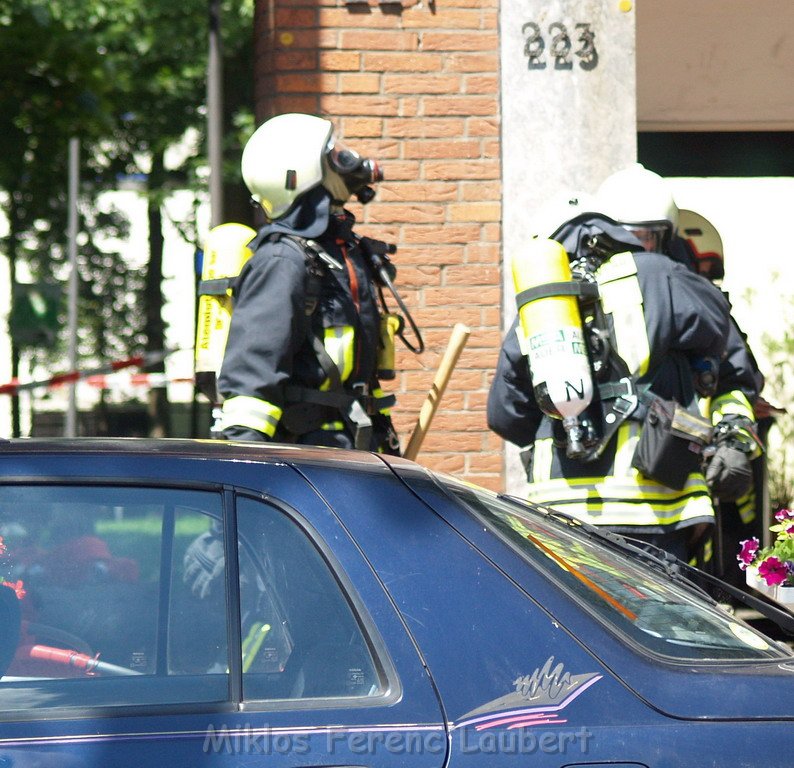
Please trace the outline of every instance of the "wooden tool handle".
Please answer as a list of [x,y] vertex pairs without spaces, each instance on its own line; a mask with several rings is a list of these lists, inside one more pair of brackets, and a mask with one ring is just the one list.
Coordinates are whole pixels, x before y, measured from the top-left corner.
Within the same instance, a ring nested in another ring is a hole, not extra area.
[[470,334],[470,328],[458,322],[454,327],[444,354],[437,369],[434,379],[419,413],[418,419],[403,455],[407,459],[415,460],[443,395],[450,377]]

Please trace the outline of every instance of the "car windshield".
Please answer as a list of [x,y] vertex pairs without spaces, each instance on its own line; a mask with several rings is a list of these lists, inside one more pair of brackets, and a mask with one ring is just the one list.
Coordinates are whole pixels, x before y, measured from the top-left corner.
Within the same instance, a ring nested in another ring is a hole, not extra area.
[[789,657],[783,648],[682,585],[670,580],[666,574],[629,554],[625,554],[580,530],[519,502],[491,492],[449,480],[445,486],[495,533],[507,541],[527,559],[604,623],[653,653],[685,660],[727,659],[755,660]]

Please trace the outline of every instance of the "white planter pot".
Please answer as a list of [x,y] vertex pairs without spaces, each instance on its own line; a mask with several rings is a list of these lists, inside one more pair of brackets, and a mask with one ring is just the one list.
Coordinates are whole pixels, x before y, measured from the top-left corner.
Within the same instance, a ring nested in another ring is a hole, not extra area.
[[775,600],[783,605],[790,607],[794,607],[794,586],[786,586],[778,585],[776,588]]
[[748,568],[745,572],[746,582],[748,586],[766,595],[772,596],[773,588],[768,586],[762,577],[758,573],[757,568]]

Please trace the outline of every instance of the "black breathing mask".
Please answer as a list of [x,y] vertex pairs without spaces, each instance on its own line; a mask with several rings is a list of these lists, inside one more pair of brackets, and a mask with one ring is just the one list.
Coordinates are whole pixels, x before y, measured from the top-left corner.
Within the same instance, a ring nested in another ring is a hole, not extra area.
[[339,143],[335,142],[328,148],[327,157],[329,168],[340,177],[351,195],[355,195],[360,202],[364,204],[372,200],[376,193],[370,185],[382,181],[384,177],[377,161],[362,157],[356,152]]

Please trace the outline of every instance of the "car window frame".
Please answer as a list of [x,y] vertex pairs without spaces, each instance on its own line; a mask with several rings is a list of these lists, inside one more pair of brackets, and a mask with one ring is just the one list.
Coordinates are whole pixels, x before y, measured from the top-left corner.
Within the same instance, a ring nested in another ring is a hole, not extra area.
[[[352,709],[386,706],[398,702],[402,696],[402,684],[385,642],[367,608],[335,554],[314,526],[301,513],[285,500],[270,493],[234,486],[235,496],[241,496],[273,507],[297,527],[319,554],[355,619],[379,677],[384,684],[382,693],[374,696],[285,698],[277,699],[243,699],[241,690],[240,711],[262,712],[298,709],[307,710],[336,708]],[[234,650],[242,647],[239,611],[239,565],[238,554],[235,547],[235,551],[225,553],[235,561],[233,567],[237,581],[236,630],[239,638]],[[238,531],[236,499],[233,506],[234,526]],[[317,496],[318,503],[325,504],[324,500]],[[234,663],[242,663],[241,658],[235,658]],[[239,678],[241,685],[242,679],[242,670]],[[228,546],[229,538],[225,537]]]
[[[0,708],[0,723],[24,722],[47,720],[74,720],[98,717],[115,717],[151,715],[186,715],[200,713],[220,714],[237,711],[237,707],[230,695],[231,682],[227,679],[227,692],[224,701],[195,701],[168,703],[146,703],[86,706],[62,706],[40,707],[27,710],[7,710]],[[38,486],[50,488],[91,487],[158,489],[212,493],[218,496],[221,514],[225,516],[225,502],[223,494],[223,484],[200,481],[165,481],[148,478],[121,478],[86,476],[70,477],[38,475],[3,478],[1,486]],[[156,609],[158,653],[161,628],[160,604],[162,584],[158,584],[158,604]],[[170,677],[184,681],[201,678],[205,675],[175,675]],[[101,678],[105,681],[122,682],[122,678]],[[88,682],[88,679],[74,678],[70,682]],[[146,675],[147,682],[157,676]],[[164,564],[160,562],[161,578]],[[123,678],[127,681],[135,678]]]
[[[385,642],[364,603],[338,559],[324,539],[306,517],[281,497],[241,485],[221,482],[156,479],[141,477],[78,476],[70,477],[39,475],[2,478],[2,486],[143,488],[207,492],[219,495],[226,561],[225,574],[227,634],[229,649],[226,698],[222,701],[197,701],[84,706],[46,706],[25,710],[0,710],[0,723],[52,720],[79,720],[88,718],[163,715],[220,714],[234,712],[277,712],[291,710],[353,709],[388,706],[401,700],[403,691],[399,676]],[[296,525],[321,557],[351,610],[373,660],[373,664],[384,685],[383,693],[373,696],[290,699],[244,699],[241,648],[239,569],[237,546],[237,495],[270,505]],[[158,598],[157,624],[158,652],[161,624],[160,605]],[[200,678],[204,675],[184,675],[173,677]],[[319,504],[325,504],[321,497],[315,494]]]

